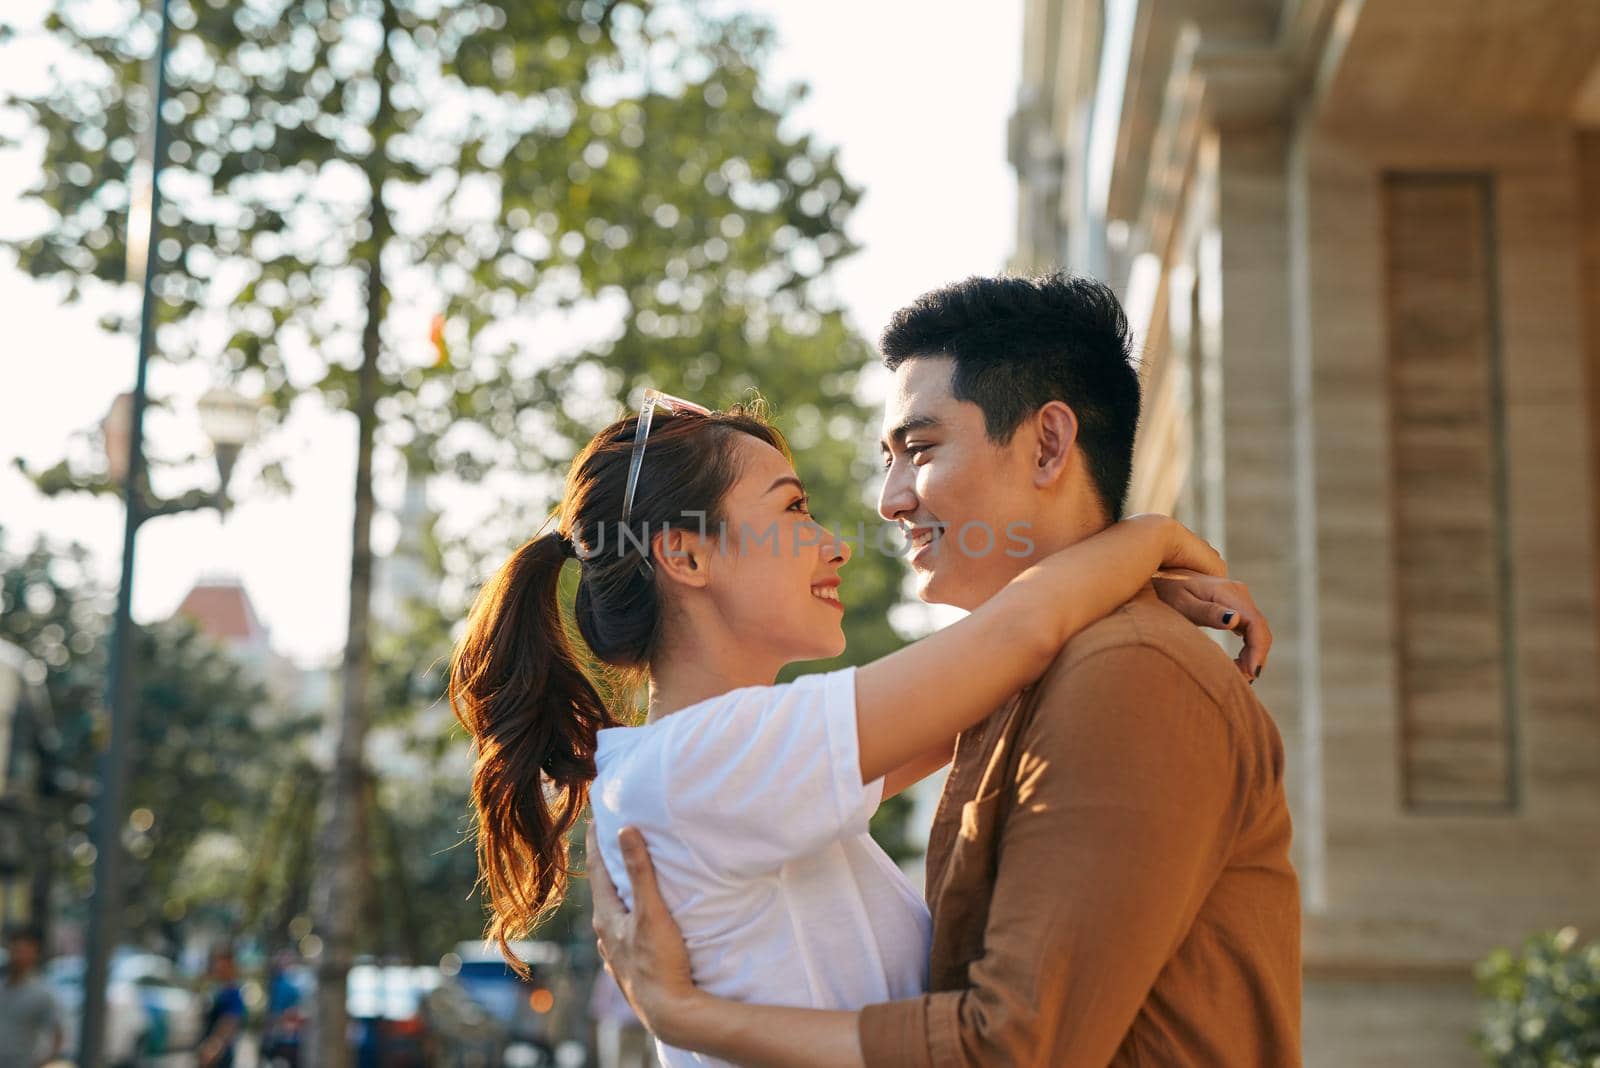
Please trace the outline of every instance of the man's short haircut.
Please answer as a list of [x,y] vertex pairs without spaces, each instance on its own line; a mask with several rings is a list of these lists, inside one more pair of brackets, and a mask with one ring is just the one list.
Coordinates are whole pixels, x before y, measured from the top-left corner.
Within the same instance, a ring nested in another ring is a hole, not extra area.
[[1131,476],[1134,441],[1140,414],[1140,386],[1127,319],[1112,289],[1091,278],[1061,272],[1041,277],[972,277],[924,294],[892,316],[879,344],[884,362],[891,370],[915,356],[944,356],[953,359],[952,394],[959,400],[974,402],[983,411],[987,436],[998,444],[1008,443],[1023,420],[1052,399],[1071,406],[1078,420],[1077,440],[1101,502],[1112,520],[1121,519]]
[[18,922],[6,926],[3,937],[5,943],[21,940],[31,941],[42,947],[44,940],[44,933],[41,925],[31,922]]

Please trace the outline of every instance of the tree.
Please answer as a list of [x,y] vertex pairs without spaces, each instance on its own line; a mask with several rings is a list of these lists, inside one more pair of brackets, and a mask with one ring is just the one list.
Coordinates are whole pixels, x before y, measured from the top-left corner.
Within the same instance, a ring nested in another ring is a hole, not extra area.
[[1577,928],[1570,927],[1530,936],[1519,955],[1498,948],[1476,967],[1482,1011],[1476,1042],[1487,1064],[1500,1068],[1553,1068],[1593,1064],[1600,1059],[1600,942],[1579,945]]
[[[636,385],[648,383],[722,404],[759,385],[775,402],[817,500],[847,527],[870,518],[860,489],[871,477],[869,416],[853,396],[867,353],[827,288],[828,267],[854,249],[842,230],[858,195],[827,148],[784,123],[799,90],[776,92],[758,76],[770,33],[747,16],[708,14],[691,1],[567,0],[534,4],[463,0],[173,0],[172,97],[162,110],[174,136],[161,219],[167,235],[150,254],[160,301],[158,347],[164,359],[200,359],[267,396],[278,420],[309,393],[353,414],[358,445],[349,615],[338,748],[319,855],[330,859],[318,917],[325,1064],[342,1063],[342,982],[354,949],[358,794],[367,725],[373,450],[401,450],[417,472],[446,472],[471,484],[494,471],[520,471],[519,501],[473,548],[480,557],[529,532],[550,501],[555,470]],[[137,150],[154,117],[142,70],[157,35],[150,15],[131,4],[56,0],[39,42],[71,53],[56,85],[7,100],[39,129],[50,168],[29,195],[50,210],[50,226],[11,245],[25,271],[64,280],[68,296],[121,280]],[[899,641],[886,622],[900,584],[895,562],[861,551],[849,577],[851,658],[880,655]],[[106,316],[108,328],[132,330],[125,318]]]
[[[185,918],[201,913],[228,927],[238,921],[243,873],[227,865],[200,865],[204,881],[193,878],[199,852],[209,840],[242,854],[254,840],[279,768],[288,762],[308,728],[271,707],[265,688],[232,655],[185,620],[173,619],[137,630],[134,654],[138,670],[130,817],[122,837],[131,859],[123,924],[132,938],[171,938]],[[74,781],[89,782],[104,718],[101,705],[106,657],[105,592],[93,578],[90,559],[80,545],[55,546],[42,539],[18,557],[9,553],[0,537],[0,636],[33,656],[56,715],[59,756]],[[88,889],[91,848],[82,830],[86,814],[70,792],[46,817],[46,847],[66,864],[70,888],[80,895]]]

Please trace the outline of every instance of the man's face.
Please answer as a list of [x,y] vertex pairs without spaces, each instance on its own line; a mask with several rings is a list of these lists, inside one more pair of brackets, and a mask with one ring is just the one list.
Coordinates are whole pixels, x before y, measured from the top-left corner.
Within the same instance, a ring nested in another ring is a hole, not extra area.
[[877,508],[882,518],[899,523],[912,545],[910,563],[918,578],[918,596],[927,602],[948,604],[970,610],[994,594],[1029,562],[1028,541],[1038,503],[1031,472],[1031,437],[1023,426],[1007,445],[997,445],[987,436],[982,410],[974,403],[952,396],[953,360],[940,355],[908,359],[895,370],[879,441],[887,472]]

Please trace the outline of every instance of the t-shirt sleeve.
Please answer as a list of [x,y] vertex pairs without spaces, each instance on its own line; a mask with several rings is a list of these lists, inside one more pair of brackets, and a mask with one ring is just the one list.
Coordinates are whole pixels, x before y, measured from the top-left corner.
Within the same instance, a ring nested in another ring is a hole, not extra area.
[[229,986],[219,990],[216,996],[216,1015],[219,1020],[231,1016],[243,1018],[246,1013],[246,1008],[240,988]]
[[673,726],[660,751],[660,786],[671,825],[695,854],[714,871],[748,875],[774,870],[792,859],[813,853],[830,842],[864,832],[882,797],[883,779],[865,785],[861,782],[856,715],[854,667],[805,677],[783,685],[737,689],[714,704],[666,719]]

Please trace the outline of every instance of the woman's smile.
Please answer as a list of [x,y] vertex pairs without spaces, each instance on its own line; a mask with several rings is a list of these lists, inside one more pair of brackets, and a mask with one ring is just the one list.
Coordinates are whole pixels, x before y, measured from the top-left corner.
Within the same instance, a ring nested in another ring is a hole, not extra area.
[[811,585],[811,592],[813,596],[843,610],[843,606],[839,596],[840,579],[832,579]]

